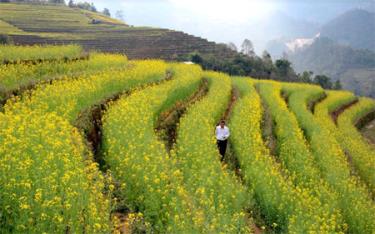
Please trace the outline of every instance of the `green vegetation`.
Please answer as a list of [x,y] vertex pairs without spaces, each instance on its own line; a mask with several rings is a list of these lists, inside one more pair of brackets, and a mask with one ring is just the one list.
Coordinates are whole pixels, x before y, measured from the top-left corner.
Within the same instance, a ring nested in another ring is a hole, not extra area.
[[126,69],[127,61],[126,57],[120,55],[98,54],[90,54],[89,59],[85,59],[76,61],[62,61],[64,60],[47,61],[40,63],[32,64],[28,63],[14,64],[0,65],[0,100],[2,103],[14,93],[21,92],[25,89],[29,88],[43,82],[66,78],[69,77],[76,77],[81,75],[85,75],[87,76],[94,73],[102,72],[108,70],[115,70]]
[[229,103],[231,91],[231,81],[228,75],[219,73],[207,72],[202,75],[209,80],[209,90],[206,96],[188,109],[186,114],[180,120],[177,139],[175,148],[170,154],[177,160],[177,167],[184,178],[184,182],[189,193],[195,195],[193,201],[199,208],[199,214],[203,217],[196,221],[206,223],[204,230],[205,233],[248,233],[250,230],[249,223],[245,222],[245,215],[244,210],[250,201],[248,194],[233,173],[220,163],[220,158],[218,153],[215,139],[213,135],[214,127],[224,112],[226,107]]
[[202,72],[198,66],[191,67],[182,65],[172,65],[171,69],[173,73],[172,81],[167,81],[160,85],[148,87],[143,90],[137,90],[129,96],[125,95],[117,102],[111,104],[103,117],[103,152],[105,161],[110,167],[116,180],[121,181],[120,190],[121,197],[125,199],[127,206],[133,210],[137,210],[142,213],[145,221],[146,231],[151,233],[151,227],[161,233],[171,233],[196,232],[202,228],[201,223],[193,222],[193,217],[197,216],[195,208],[191,201],[193,194],[188,194],[182,180],[181,174],[176,167],[176,162],[170,158],[163,143],[159,141],[154,129],[156,118],[160,113],[170,108],[178,101],[182,101],[191,95],[199,86]]
[[320,179],[321,176],[315,164],[312,156],[304,137],[303,133],[299,127],[296,117],[291,113],[281,95],[281,88],[280,84],[264,83],[259,83],[259,92],[262,98],[270,110],[275,126],[274,132],[277,139],[277,155],[285,168],[291,173],[293,182],[301,187],[306,189],[306,192],[319,201],[321,206],[325,208],[324,212],[330,220],[334,221],[338,226],[333,228],[342,229],[343,223],[337,202],[337,194],[329,188],[326,182]]
[[[349,163],[343,150],[333,134],[323,123],[319,123],[316,118],[307,108],[310,103],[320,99],[325,95],[323,90],[317,87],[313,87],[307,90],[304,85],[292,85],[283,85],[283,89],[288,95],[288,104],[296,116],[301,127],[304,131],[306,137],[310,145],[310,148],[314,157],[314,161],[321,173],[323,178],[325,179],[332,189],[336,191],[338,195],[338,205],[342,211],[343,217],[349,226],[349,232],[357,233],[366,230],[369,232],[374,228],[374,222],[369,218],[374,211],[374,207],[368,193],[367,189],[358,182],[358,178],[351,175]],[[315,112],[321,112],[319,109]]]
[[250,76],[265,79],[272,79],[284,81],[288,81],[297,82],[299,78],[294,71],[289,61],[284,59],[276,60],[274,64],[270,56],[262,58],[255,56],[250,57],[244,54],[239,54],[232,58],[224,58],[216,57],[212,55],[207,55],[196,53],[190,55],[191,61],[197,64],[200,64],[204,69],[224,72],[236,76]]
[[68,121],[52,113],[41,113],[24,109],[15,114],[0,114],[0,177],[0,227],[1,233],[26,233],[56,232],[60,233],[69,232],[81,232],[85,230],[91,233],[104,233],[110,231],[110,204],[109,197],[103,193],[104,189],[104,179],[96,165],[91,159],[91,154],[87,151],[82,138],[78,131],[70,125]]
[[[57,61],[38,61],[39,51],[34,51],[32,57],[38,60],[28,63],[2,65],[4,80],[9,80],[9,90],[21,87],[29,82],[37,82],[27,90],[21,90],[7,101],[0,115],[0,233],[41,233],[45,232],[72,233],[117,233],[125,227],[134,232],[159,233],[248,233],[255,231],[254,223],[262,225],[262,229],[276,233],[373,233],[375,229],[375,208],[373,198],[374,149],[364,140],[355,127],[356,123],[375,110],[374,100],[356,97],[353,93],[340,91],[327,91],[317,86],[244,78],[232,78],[225,74],[211,71],[205,72],[197,65],[169,63],[159,60],[128,60],[121,55],[92,54],[89,60]],[[177,120],[176,142],[168,149],[158,135],[157,124],[161,114],[177,111],[179,103],[188,103],[192,95],[199,89],[202,79],[208,81],[208,93],[191,103]],[[218,120],[233,107],[229,124],[231,131],[230,143],[231,155],[225,161],[232,160],[233,169],[221,161],[213,130]],[[276,149],[275,156],[271,154],[262,137],[262,120],[266,107],[272,118]],[[92,115],[93,134],[98,136],[98,147],[93,147],[80,118],[84,114]],[[13,75],[21,79],[11,80]],[[6,78],[7,70],[12,76]],[[6,49],[19,49],[13,46]]]
[[230,123],[232,131],[232,136],[231,141],[240,164],[245,182],[254,193],[254,198],[266,223],[271,227],[278,232],[302,233],[313,232],[318,232],[323,233],[335,230],[335,224],[331,223],[326,215],[320,219],[326,211],[321,205],[319,201],[311,196],[309,191],[299,186],[295,186],[290,177],[290,173],[278,163],[270,153],[262,139],[262,133],[261,124],[263,111],[260,97],[256,91],[254,85],[254,81],[246,80],[242,78],[235,78],[234,85],[241,91],[241,96],[234,109]]
[[83,51],[81,47],[77,45],[55,46],[22,46],[24,47],[5,45],[0,45],[0,63],[18,63],[26,60],[30,61],[34,60],[51,60],[72,59],[76,59],[82,56]]
[[373,194],[375,195],[375,175],[374,171],[375,163],[375,148],[363,139],[362,135],[358,131],[355,126],[358,120],[375,111],[375,103],[373,99],[365,98],[360,98],[359,103],[355,105],[348,109],[339,116],[337,122],[340,133],[338,141],[342,142],[343,146],[350,156],[351,156],[352,162],[357,171],[359,175],[365,182],[369,187]]

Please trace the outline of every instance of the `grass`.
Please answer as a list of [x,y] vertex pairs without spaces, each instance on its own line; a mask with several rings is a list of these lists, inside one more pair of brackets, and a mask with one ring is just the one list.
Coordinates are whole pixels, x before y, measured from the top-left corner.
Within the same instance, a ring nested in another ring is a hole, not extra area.
[[4,21],[0,20],[0,32],[10,34],[23,32],[23,31],[16,27]]

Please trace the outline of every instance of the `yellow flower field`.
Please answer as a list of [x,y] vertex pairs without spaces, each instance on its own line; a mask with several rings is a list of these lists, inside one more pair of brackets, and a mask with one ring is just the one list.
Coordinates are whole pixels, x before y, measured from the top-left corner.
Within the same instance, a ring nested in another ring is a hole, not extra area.
[[[375,165],[374,146],[362,136],[357,123],[366,123],[365,118],[375,111],[375,100],[358,96],[346,91],[328,91],[313,85],[260,80],[247,77],[234,77],[214,71],[204,71],[198,66],[158,60],[129,60],[123,55],[90,53],[87,58],[76,59],[82,55],[82,49],[76,46],[16,47],[0,46],[0,106],[0,233],[120,233],[125,229],[132,233],[356,233],[375,233],[374,177]],[[214,131],[218,122],[225,114],[230,131],[229,146],[225,161],[221,162]],[[158,128],[159,121],[171,113],[175,134],[169,134],[173,142],[169,147],[164,140],[166,132]],[[81,127],[79,120],[88,118],[91,129]],[[275,151],[266,141],[267,137],[274,139]],[[267,126],[272,135],[266,136]],[[270,126],[266,125],[268,115]]]

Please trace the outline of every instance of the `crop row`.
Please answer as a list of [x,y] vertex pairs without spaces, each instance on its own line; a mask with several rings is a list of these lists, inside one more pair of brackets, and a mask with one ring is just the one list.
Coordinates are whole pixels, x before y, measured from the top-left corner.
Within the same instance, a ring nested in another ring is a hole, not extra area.
[[293,183],[289,176],[287,171],[271,156],[269,151],[262,139],[262,131],[261,126],[263,110],[260,97],[256,91],[252,80],[234,79],[234,85],[240,90],[241,96],[234,109],[230,123],[230,127],[232,131],[231,141],[233,145],[234,151],[239,161],[246,185],[252,190],[255,200],[261,209],[261,213],[265,218],[266,223],[270,226],[279,231],[291,233],[304,233],[315,232],[319,233],[334,232],[337,227],[332,218],[317,198],[311,196],[307,189]]
[[32,60],[50,60],[65,59],[63,58],[70,59],[77,58],[81,56],[83,51],[81,47],[77,45],[67,45],[61,46],[47,45],[41,46],[37,45],[31,46],[18,46],[4,45],[0,45],[0,64],[6,62],[19,62],[25,60],[31,61]]
[[296,117],[291,113],[281,95],[281,83],[273,82],[262,82],[258,84],[260,94],[270,111],[275,124],[275,128],[274,130],[277,141],[277,155],[283,166],[289,172],[294,183],[306,189],[306,192],[320,201],[320,206],[328,216],[327,218],[337,225],[337,229],[342,230],[343,222],[337,203],[337,194],[331,190],[325,181],[321,179],[320,173],[315,164],[314,159],[310,151],[302,131],[299,127]]
[[219,73],[209,72],[205,72],[203,76],[208,79],[209,85],[209,89],[208,93],[202,100],[188,108],[186,114],[180,120],[177,133],[177,139],[175,148],[171,152],[171,156],[175,158],[177,167],[181,173],[185,184],[189,194],[192,194],[193,204],[200,208],[199,213],[203,219],[198,221],[205,224],[205,233],[244,233],[249,232],[249,223],[246,222],[244,209],[250,201],[248,193],[232,172],[227,169],[226,166],[221,164],[220,157],[213,132],[215,126],[228,104],[230,99],[231,89],[231,80],[227,75]]
[[[288,84],[283,86],[284,92],[288,93],[288,103],[290,108],[294,113],[309,142],[312,153],[314,157],[314,161],[321,172],[323,178],[339,195],[337,199],[345,221],[348,225],[348,232],[355,233],[371,232],[374,228],[374,207],[368,193],[364,187],[358,183],[358,179],[350,175],[350,168],[345,155],[334,135],[328,130],[327,126],[319,122],[316,118],[308,109],[308,104],[319,99],[324,95],[324,91],[320,88],[312,86],[307,88],[306,85],[296,85]],[[322,107],[317,107],[317,112],[321,112]]]
[[0,186],[0,203],[2,218],[2,225],[10,232],[28,232],[32,233],[51,232],[70,232],[107,233],[110,227],[109,220],[110,203],[103,193],[103,179],[99,172],[96,164],[92,162],[92,157],[84,142],[83,136],[70,124],[77,118],[80,111],[117,93],[131,89],[139,85],[162,80],[165,76],[167,65],[160,61],[141,61],[132,63],[128,70],[89,76],[72,80],[62,80],[54,82],[50,85],[38,85],[36,89],[20,97],[14,98],[7,102],[4,114],[0,114],[1,120],[0,138],[1,146],[0,157],[1,161],[0,170],[1,177]]
[[9,93],[9,92],[16,90],[45,81],[49,81],[54,79],[74,76],[78,77],[83,75],[88,76],[96,72],[108,70],[117,70],[126,68],[127,61],[126,57],[119,55],[95,54],[91,54],[89,60],[81,60],[73,62],[55,61],[49,61],[32,65],[33,64],[14,64],[0,65],[0,94],[4,100]]
[[120,185],[120,195],[126,201],[126,205],[133,210],[137,210],[142,213],[146,223],[146,227],[151,227],[161,233],[176,233],[198,231],[199,224],[193,222],[192,216],[196,215],[185,187],[182,182],[181,174],[179,170],[175,168],[174,161],[170,158],[164,145],[159,139],[154,129],[157,118],[160,113],[172,107],[175,102],[185,100],[198,88],[202,77],[202,71],[198,66],[174,65],[172,70],[174,74],[173,79],[160,85],[133,92],[130,96],[126,96],[111,104],[103,118],[103,157],[113,173],[114,177]]
[[11,112],[16,113],[25,108],[42,112],[55,112],[60,116],[72,122],[78,117],[80,111],[104,100],[112,97],[117,94],[130,90],[140,85],[161,80],[165,78],[167,64],[161,61],[135,61],[130,63],[127,69],[118,71],[111,72],[107,71],[89,76],[83,76],[76,79],[66,79],[53,81],[51,85],[42,84],[37,85],[35,89],[29,92],[25,92],[22,96],[18,96],[11,99],[4,106],[5,112]]
[[358,131],[354,125],[358,120],[371,112],[375,112],[375,104],[374,100],[367,98],[360,98],[358,103],[345,111],[338,117],[338,124],[339,136],[338,140],[342,143],[342,145],[351,157],[352,162],[357,171],[358,175],[363,179],[370,189],[375,196],[375,151],[374,147],[364,140],[362,135]]
[[2,233],[85,233],[105,233],[110,231],[109,217],[110,213],[110,200],[103,194],[104,184],[104,179],[97,169],[96,164],[91,161],[91,154],[87,151],[81,135],[67,121],[53,113],[42,114],[34,111],[23,110],[15,114],[0,114],[0,215],[0,225]]

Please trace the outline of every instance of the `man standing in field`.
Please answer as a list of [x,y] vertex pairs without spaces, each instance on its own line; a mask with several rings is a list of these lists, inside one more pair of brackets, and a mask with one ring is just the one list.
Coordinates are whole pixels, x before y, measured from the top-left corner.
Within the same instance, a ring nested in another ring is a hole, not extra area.
[[229,129],[226,125],[225,127],[225,121],[223,120],[221,120],[219,125],[216,128],[215,135],[216,133],[217,144],[221,157],[221,161],[223,161],[227,146],[227,140],[230,134]]

